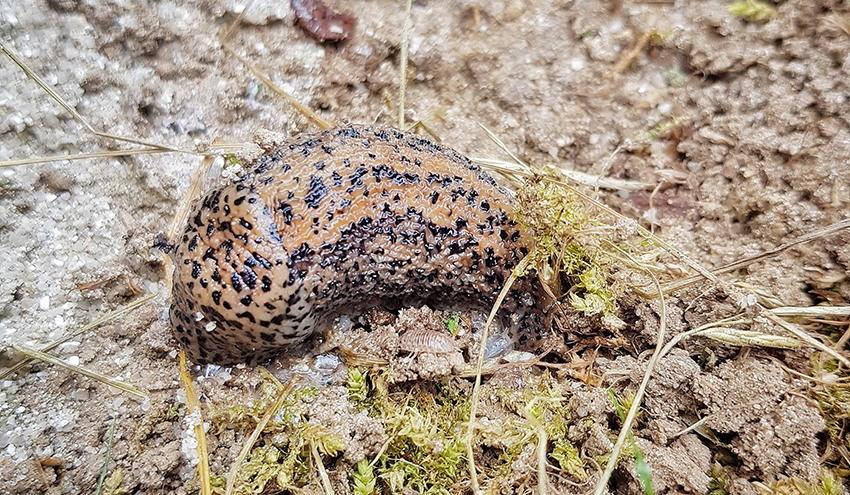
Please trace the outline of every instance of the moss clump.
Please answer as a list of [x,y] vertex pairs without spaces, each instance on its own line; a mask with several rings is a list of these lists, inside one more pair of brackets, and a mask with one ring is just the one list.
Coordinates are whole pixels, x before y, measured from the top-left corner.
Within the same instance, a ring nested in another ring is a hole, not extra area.
[[[274,481],[280,489],[290,489],[303,487],[314,480],[310,448],[315,445],[324,455],[334,456],[342,450],[342,441],[333,434],[314,424],[309,423],[307,415],[311,403],[317,394],[316,388],[303,388],[289,391],[282,405],[264,427],[262,441],[257,442],[240,468],[234,491],[238,494],[259,494],[264,492],[270,482]],[[220,434],[227,429],[241,430],[248,434],[255,429],[281,392],[279,384],[267,379],[260,388],[260,398],[244,405],[232,405],[222,408],[214,408],[207,417],[215,433]],[[224,477],[213,475],[210,479],[216,493],[224,493]]]
[[557,273],[548,282],[560,300],[563,295],[560,289],[562,283],[570,288],[565,292],[573,308],[589,316],[599,316],[608,321],[616,321],[617,304],[615,292],[608,283],[607,271],[611,264],[609,253],[613,248],[603,248],[599,238],[606,233],[600,223],[590,216],[588,207],[573,191],[557,183],[538,178],[527,181],[517,192],[516,218],[518,222],[534,231],[533,246],[516,271],[519,277],[535,267],[543,273]]
[[844,492],[842,484],[839,482],[831,471],[823,469],[820,483],[814,483],[798,478],[785,478],[767,483],[755,483],[762,493],[774,495],[840,495]]
[[352,495],[370,495],[375,492],[377,480],[373,467],[367,459],[365,459],[357,463],[352,473]]
[[[279,490],[297,492],[319,490],[320,470],[326,470],[331,479],[339,480],[348,477],[352,493],[359,495],[413,491],[423,495],[444,495],[462,493],[469,484],[466,432],[471,407],[468,383],[463,381],[407,383],[402,387],[388,385],[387,376],[393,371],[385,366],[367,370],[350,369],[348,377],[348,399],[357,409],[382,423],[386,438],[377,454],[350,465],[342,454],[345,447],[339,438],[311,420],[310,412],[317,397],[317,389],[284,389],[272,378],[264,376],[255,399],[245,404],[212,409],[206,416],[211,425],[211,433],[220,434],[227,429],[240,430],[246,439],[267,415],[283,391],[287,394],[239,468],[234,494],[260,494]],[[485,385],[486,404],[482,405],[489,420],[475,433],[473,450],[482,485],[496,491],[500,486],[533,476],[535,458],[527,459],[528,451],[544,448],[543,463],[560,467],[560,476],[581,483],[588,481],[590,468],[568,436],[569,427],[575,420],[568,398],[564,396],[557,381],[547,372],[537,375],[517,371],[521,386],[504,388],[497,383]],[[226,471],[210,476],[214,493],[224,493]],[[195,491],[197,487],[187,486],[187,491]],[[320,453],[323,466],[317,465]]]
[[397,493],[405,489],[411,489],[423,494],[448,494],[448,487],[467,476],[462,466],[466,461],[463,427],[469,416],[469,399],[452,385],[441,385],[434,391],[419,386],[407,393],[389,394],[385,400],[375,400],[373,412],[382,418],[390,439],[385,452],[378,461],[380,476],[387,484],[391,492]]
[[745,0],[734,2],[728,6],[728,12],[733,15],[749,22],[760,23],[766,23],[777,17],[777,10],[771,5],[759,0]]
[[715,462],[712,466],[709,472],[710,477],[709,488],[709,495],[728,495],[731,481],[729,475],[720,463]]
[[528,444],[536,444],[543,438],[546,442],[547,462],[559,464],[564,474],[582,483],[588,479],[587,466],[576,446],[572,444],[568,438],[568,431],[573,418],[572,409],[567,398],[563,396],[557,383],[549,374],[536,376],[527,376],[524,385],[521,390],[496,388],[487,385],[482,396],[494,396],[504,409],[513,413],[507,420],[493,426],[483,434],[485,444],[502,450],[498,463],[491,474],[490,484],[493,489],[500,479],[509,478],[513,463]]

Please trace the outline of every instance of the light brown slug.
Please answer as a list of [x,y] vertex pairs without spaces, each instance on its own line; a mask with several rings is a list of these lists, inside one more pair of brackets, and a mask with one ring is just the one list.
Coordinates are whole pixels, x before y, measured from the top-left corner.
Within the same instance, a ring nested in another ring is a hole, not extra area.
[[[310,336],[345,310],[365,310],[382,303],[408,304],[422,302],[446,305],[491,305],[515,266],[527,252],[528,233],[512,219],[511,197],[488,175],[462,155],[410,133],[388,128],[351,125],[333,128],[269,152],[252,165],[244,178],[209,191],[197,202],[171,254],[175,267],[170,317],[176,337],[195,363],[233,364],[262,362]],[[534,276],[518,280],[503,304],[502,316],[511,316],[520,341],[539,338],[541,319],[537,307],[542,293]]]

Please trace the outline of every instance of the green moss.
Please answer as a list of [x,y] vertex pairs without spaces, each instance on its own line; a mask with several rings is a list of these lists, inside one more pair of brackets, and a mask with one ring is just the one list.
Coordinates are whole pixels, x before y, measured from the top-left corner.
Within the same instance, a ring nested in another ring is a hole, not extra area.
[[687,76],[679,67],[673,67],[664,72],[664,77],[668,85],[672,87],[683,87],[687,80]]
[[[310,448],[316,447],[322,454],[329,472],[343,470],[350,474],[351,490],[356,495],[369,495],[413,490],[424,495],[448,495],[469,482],[466,437],[465,433],[470,411],[469,394],[464,382],[406,384],[403,389],[390,388],[386,379],[391,370],[376,367],[367,371],[350,369],[348,379],[349,400],[384,424],[387,440],[378,458],[365,459],[353,466],[346,466],[340,457],[344,445],[340,439],[323,428],[307,421],[309,409],[316,390],[306,389],[293,391],[273,417],[240,469],[235,493],[254,494],[278,490],[298,491],[317,482],[317,472]],[[546,431],[548,462],[560,466],[564,475],[581,483],[588,479],[587,466],[568,437],[569,427],[574,420],[572,410],[557,381],[547,373],[535,376],[528,375],[520,389],[507,389],[487,386],[484,396],[496,398],[488,404],[492,420],[474,437],[476,461],[483,485],[495,489],[513,476],[514,463],[528,445],[536,445],[541,427]],[[261,386],[256,400],[244,405],[224,407],[207,416],[214,431],[221,432],[228,428],[242,430],[246,437],[263,417],[279,392],[277,385],[269,381]],[[213,477],[213,485],[223,487],[222,472]]]
[[617,311],[616,294],[608,283],[606,272],[611,263],[609,249],[602,249],[599,242],[600,224],[591,217],[583,202],[569,189],[558,184],[536,178],[527,182],[517,193],[517,205],[515,212],[518,222],[534,231],[533,246],[516,271],[517,276],[523,276],[534,268],[551,267],[559,279],[569,282],[568,296],[573,307],[589,316],[600,316],[614,319]]
[[355,368],[350,368],[348,375],[347,385],[349,393],[349,400],[355,404],[360,408],[365,408],[370,405],[369,396],[369,386],[367,374]]
[[729,491],[729,486],[731,481],[727,472],[720,463],[715,462],[712,466],[709,472],[710,479],[709,486],[709,495],[728,495]]
[[824,469],[821,475],[821,481],[817,483],[813,483],[799,478],[785,478],[768,483],[760,486],[763,491],[769,490],[770,494],[781,495],[840,495],[844,493],[844,487],[831,471]]
[[765,2],[758,0],[744,0],[734,2],[728,6],[728,12],[733,15],[749,22],[762,23],[766,23],[773,19],[777,16],[777,11],[773,6]]
[[242,165],[241,161],[234,155],[229,154],[224,156],[225,162],[225,166],[239,165],[240,166]]
[[[290,391],[280,409],[276,411],[263,430],[266,441],[258,441],[239,470],[234,492],[238,494],[258,494],[264,492],[270,482],[276,483],[279,489],[289,489],[293,487],[302,487],[314,480],[311,465],[310,445],[314,443],[323,454],[334,456],[342,450],[342,442],[338,437],[307,421],[308,408],[318,392],[315,388],[303,388]],[[259,399],[243,405],[232,405],[222,408],[215,408],[206,416],[214,432],[220,434],[227,429],[235,429],[245,432],[246,437],[253,431],[281,392],[278,384],[271,379],[267,379],[261,386]],[[275,434],[283,434],[287,440],[284,445],[276,445],[272,440]],[[224,478],[220,475],[214,475],[210,477],[215,487]]]
[[585,463],[581,458],[579,450],[566,439],[561,439],[555,443],[551,455],[558,463],[562,470],[566,473],[576,478],[580,481],[586,481],[588,476],[585,470],[586,466]]
[[373,468],[367,458],[357,463],[352,473],[352,495],[371,495],[375,492],[377,479]]
[[456,314],[451,317],[446,319],[444,322],[446,325],[450,335],[454,336],[457,331],[460,318],[459,314]]
[[119,465],[104,481],[100,495],[123,495],[128,491],[120,486],[123,481],[123,473],[122,469]]
[[644,145],[655,141],[671,132],[682,124],[683,118],[675,117],[668,120],[661,121],[648,130],[640,133],[636,136],[635,141]]

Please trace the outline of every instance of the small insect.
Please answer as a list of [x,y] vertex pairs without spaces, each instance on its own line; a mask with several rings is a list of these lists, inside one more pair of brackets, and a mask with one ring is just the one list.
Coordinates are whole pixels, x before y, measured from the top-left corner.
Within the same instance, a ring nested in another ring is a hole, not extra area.
[[427,353],[438,354],[447,354],[459,351],[457,342],[445,333],[428,329],[413,329],[402,334],[399,340],[399,348],[403,351],[409,352],[413,354]]
[[[528,233],[512,219],[511,197],[485,172],[462,155],[415,135],[390,128],[347,125],[290,142],[274,143],[242,179],[212,190],[198,201],[171,255],[175,265],[171,319],[176,338],[195,362],[220,364],[253,363],[271,358],[322,328],[344,309],[367,310],[382,302],[442,302],[463,303],[481,306],[492,304],[513,269],[527,253]],[[529,277],[516,283],[505,301],[503,315],[520,314],[519,325],[515,325],[521,343],[533,336],[541,324],[536,303],[540,296],[537,278]]]

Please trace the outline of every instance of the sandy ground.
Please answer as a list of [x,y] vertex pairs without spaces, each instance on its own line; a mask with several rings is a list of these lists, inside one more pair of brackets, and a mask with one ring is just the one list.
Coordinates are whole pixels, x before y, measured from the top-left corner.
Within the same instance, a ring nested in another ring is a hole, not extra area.
[[[412,12],[407,121],[421,120],[448,145],[469,156],[504,157],[477,124],[485,124],[526,162],[654,183],[666,182],[650,204],[650,190],[602,192],[602,200],[654,230],[709,269],[766,250],[847,217],[850,194],[850,35],[839,27],[850,15],[846,2],[790,0],[777,6],[777,17],[766,24],[741,22],[727,12],[727,1],[615,2],[593,1],[445,1],[415,2]],[[0,0],[0,39],[15,50],[97,129],[190,151],[218,137],[232,143],[248,142],[262,128],[293,135],[314,129],[219,47],[218,39],[245,4],[234,1],[168,2]],[[159,259],[147,250],[170,223],[199,158],[186,152],[0,168],[0,344],[41,347],[131,299],[134,291],[166,293]],[[163,295],[136,313],[59,347],[57,356],[151,391],[151,398],[140,402],[56,366],[36,365],[26,374],[0,382],[0,487],[8,493],[77,493],[91,491],[101,467],[110,417],[118,417],[112,465],[124,468],[125,486],[141,494],[180,491],[189,472],[180,452],[181,422],[161,418],[182,397]],[[674,439],[679,413],[700,411],[713,417],[710,427],[741,460],[730,472],[735,493],[756,493],[752,482],[795,476],[816,481],[824,445],[823,420],[817,408],[794,394],[807,388],[763,355],[737,355],[737,347],[716,350],[718,363],[705,367],[699,344],[671,357],[646,406],[653,417],[638,436],[656,474],[656,492],[707,493],[711,454],[705,440],[693,434]],[[404,8],[396,2],[359,0],[334,3],[359,19],[355,37],[339,45],[320,45],[295,26],[288,2],[256,2],[231,38],[231,45],[287,91],[328,120],[393,125]],[[113,144],[92,137],[4,55],[0,67],[0,160],[101,150]],[[802,306],[849,297],[850,235],[845,232],[791,250],[734,274],[735,279],[769,290],[785,304]],[[696,293],[675,300],[671,326],[680,330],[732,312],[737,294],[720,289],[701,299]],[[623,304],[639,351],[651,343],[653,306],[634,300]],[[612,68],[646,32],[658,33],[619,75]],[[639,363],[620,360],[603,363],[606,370],[639,381]],[[637,484],[626,465],[610,489],[635,494]],[[808,374],[807,354],[779,356]],[[576,436],[576,441],[606,446],[598,431]],[[666,126],[674,128],[655,139],[652,131]],[[605,413],[588,405],[587,415]]]

